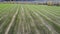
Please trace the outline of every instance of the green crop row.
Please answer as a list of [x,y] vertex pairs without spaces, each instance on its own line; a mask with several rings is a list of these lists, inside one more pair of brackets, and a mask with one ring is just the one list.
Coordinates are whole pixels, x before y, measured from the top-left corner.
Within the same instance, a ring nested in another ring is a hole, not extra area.
[[60,34],[60,6],[52,6],[40,5],[36,5],[22,4],[0,4],[0,34]]

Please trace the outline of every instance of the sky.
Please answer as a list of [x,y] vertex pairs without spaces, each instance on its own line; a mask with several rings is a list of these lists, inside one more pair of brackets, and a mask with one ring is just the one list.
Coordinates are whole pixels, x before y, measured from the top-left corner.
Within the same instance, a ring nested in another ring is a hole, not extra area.
[[[19,1],[46,1],[44,0],[16,0]],[[1,1],[2,1],[4,0],[0,0]],[[10,0],[6,0],[8,1]]]
[[[46,1],[60,1],[60,0],[15,0],[18,1],[43,1],[41,2]],[[5,1],[4,0],[2,0],[0,0],[1,1]],[[10,1],[9,0],[5,0],[6,1]]]

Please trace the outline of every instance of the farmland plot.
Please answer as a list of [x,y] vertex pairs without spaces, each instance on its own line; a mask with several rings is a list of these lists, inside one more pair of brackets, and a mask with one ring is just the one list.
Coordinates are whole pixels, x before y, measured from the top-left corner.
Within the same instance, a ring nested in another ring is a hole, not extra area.
[[59,7],[57,6],[53,6],[39,5],[31,5],[25,4],[27,5],[21,4],[1,4],[0,7],[0,34],[60,34],[60,5]]

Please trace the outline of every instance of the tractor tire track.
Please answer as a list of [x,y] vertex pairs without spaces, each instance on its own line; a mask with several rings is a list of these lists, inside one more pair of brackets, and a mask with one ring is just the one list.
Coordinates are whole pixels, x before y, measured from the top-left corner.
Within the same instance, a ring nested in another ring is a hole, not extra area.
[[5,34],[9,34],[8,33],[11,27],[15,20],[16,16],[18,13],[18,7],[17,10],[15,14],[14,14],[10,23],[8,26],[8,27],[5,32]]

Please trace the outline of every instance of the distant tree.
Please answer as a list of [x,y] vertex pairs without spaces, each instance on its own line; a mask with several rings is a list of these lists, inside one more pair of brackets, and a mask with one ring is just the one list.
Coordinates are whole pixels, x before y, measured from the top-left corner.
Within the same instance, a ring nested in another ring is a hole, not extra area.
[[6,1],[11,1],[9,0],[3,0]]
[[53,4],[53,2],[52,1],[48,1],[47,4],[47,5],[52,6]]

